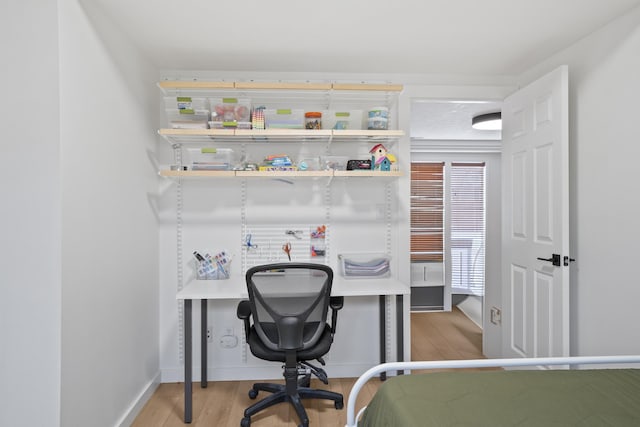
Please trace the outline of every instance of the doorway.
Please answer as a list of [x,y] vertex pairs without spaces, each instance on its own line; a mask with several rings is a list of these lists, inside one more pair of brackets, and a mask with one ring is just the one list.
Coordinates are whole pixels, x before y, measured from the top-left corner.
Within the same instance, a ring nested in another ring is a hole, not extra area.
[[[491,301],[492,292],[499,295],[500,277],[500,261],[501,169],[500,161],[501,141],[500,131],[479,131],[471,128],[473,115],[501,110],[501,101],[473,100],[469,101],[416,99],[411,102],[411,162],[438,163],[445,165],[482,165],[483,170],[484,202],[484,267],[483,271],[465,267],[465,260],[469,266],[478,265],[470,262],[476,260],[479,253],[474,242],[475,234],[462,236],[451,229],[451,216],[443,215],[441,258],[433,257],[426,264],[412,261],[411,293],[412,303],[412,326],[414,322],[414,312],[436,312],[451,313],[452,320],[461,314],[471,319],[480,329],[480,335],[484,326],[487,301]],[[471,273],[486,284],[484,292],[470,291],[460,294],[456,289],[461,277],[468,277]],[[412,352],[423,334],[412,328]],[[453,209],[445,197],[441,204],[443,209]],[[442,182],[447,183],[450,178],[445,171]],[[450,190],[444,183],[443,194]],[[463,219],[470,216],[462,212]]]

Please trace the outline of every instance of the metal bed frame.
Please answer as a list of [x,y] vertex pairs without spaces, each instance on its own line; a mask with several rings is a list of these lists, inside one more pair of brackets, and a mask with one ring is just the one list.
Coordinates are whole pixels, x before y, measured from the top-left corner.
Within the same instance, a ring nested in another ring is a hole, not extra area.
[[581,365],[607,364],[623,364],[640,363],[640,355],[630,355],[626,356],[585,356],[563,357],[529,358],[493,359],[456,360],[434,361],[393,362],[377,365],[368,370],[360,376],[349,393],[347,407],[347,422],[345,427],[357,427],[357,421],[367,406],[362,408],[356,416],[355,411],[356,400],[359,392],[368,380],[381,374],[393,371],[420,370],[425,369],[449,369],[503,367],[548,366],[564,365],[570,367]]

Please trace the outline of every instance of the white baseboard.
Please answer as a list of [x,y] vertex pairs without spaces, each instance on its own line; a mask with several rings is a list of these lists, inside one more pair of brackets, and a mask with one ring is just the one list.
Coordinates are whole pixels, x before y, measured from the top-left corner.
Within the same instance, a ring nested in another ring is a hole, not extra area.
[[482,329],[483,327],[482,313],[483,307],[483,297],[470,296],[456,306],[471,320],[478,326]]
[[115,427],[128,427],[132,425],[135,419],[147,402],[151,397],[160,384],[161,373],[159,371],[154,377],[142,390],[134,400],[119,421],[115,423]]

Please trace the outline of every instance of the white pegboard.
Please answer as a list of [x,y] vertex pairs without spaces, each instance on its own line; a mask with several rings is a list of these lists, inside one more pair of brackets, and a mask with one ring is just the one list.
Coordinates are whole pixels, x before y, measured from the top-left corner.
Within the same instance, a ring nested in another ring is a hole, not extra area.
[[[316,245],[323,239],[312,239],[311,234],[321,224],[288,224],[287,226],[277,225],[247,225],[245,229],[246,234],[243,238],[243,246],[245,265],[245,269],[261,264],[283,262],[306,262],[325,263],[325,258],[321,256],[312,256],[312,246]],[[283,248],[287,244],[291,245],[290,260]]]

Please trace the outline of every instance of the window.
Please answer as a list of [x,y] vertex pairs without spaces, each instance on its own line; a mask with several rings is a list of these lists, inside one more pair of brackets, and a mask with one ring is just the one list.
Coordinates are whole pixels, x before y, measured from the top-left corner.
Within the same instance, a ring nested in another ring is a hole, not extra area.
[[443,261],[443,215],[444,211],[443,184],[443,175],[444,163],[417,163],[411,163],[411,261]]
[[453,293],[462,293],[483,296],[484,292],[485,260],[485,163],[452,163],[450,170],[450,215],[446,216],[450,219],[451,284]]
[[413,162],[411,168],[411,262],[423,262],[427,261],[440,262],[446,261],[450,266],[449,282],[453,293],[471,294],[480,296],[484,295],[486,210],[485,205],[485,163],[439,162]]

